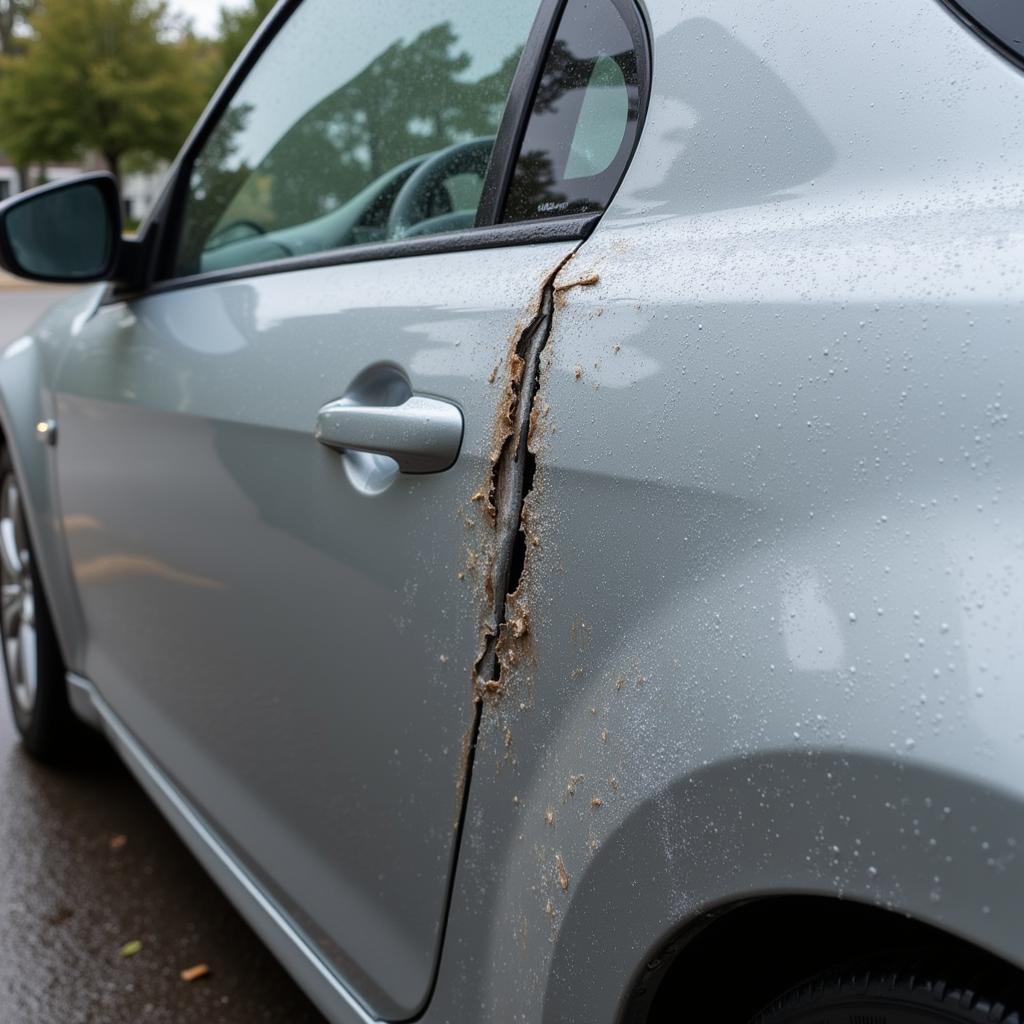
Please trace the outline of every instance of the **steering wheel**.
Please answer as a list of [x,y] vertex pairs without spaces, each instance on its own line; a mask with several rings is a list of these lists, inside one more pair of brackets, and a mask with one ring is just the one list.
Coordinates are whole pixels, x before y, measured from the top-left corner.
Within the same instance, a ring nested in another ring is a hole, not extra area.
[[[204,247],[207,251],[248,238],[260,236],[267,233],[267,229],[252,220],[244,219],[239,219],[231,222],[218,230],[208,238]],[[230,234],[240,229],[248,233],[220,241],[222,236]]]
[[478,138],[446,148],[424,161],[408,179],[396,196],[389,215],[386,238],[401,239],[411,233],[416,225],[435,216],[435,201],[446,180],[459,174],[472,173],[484,177],[494,142],[494,138]]

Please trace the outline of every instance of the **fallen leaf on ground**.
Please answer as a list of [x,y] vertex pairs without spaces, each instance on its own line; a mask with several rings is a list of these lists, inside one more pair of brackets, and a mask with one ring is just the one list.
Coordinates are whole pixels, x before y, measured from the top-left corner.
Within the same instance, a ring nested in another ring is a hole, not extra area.
[[119,850],[126,846],[128,841],[127,836],[119,834],[111,837],[109,841],[109,846],[111,850]]
[[200,963],[184,970],[180,972],[181,979],[186,982],[193,982],[207,976],[211,973],[209,966],[204,963]]
[[139,940],[132,940],[122,945],[119,951],[122,957],[132,957],[141,951],[142,947],[142,942]]

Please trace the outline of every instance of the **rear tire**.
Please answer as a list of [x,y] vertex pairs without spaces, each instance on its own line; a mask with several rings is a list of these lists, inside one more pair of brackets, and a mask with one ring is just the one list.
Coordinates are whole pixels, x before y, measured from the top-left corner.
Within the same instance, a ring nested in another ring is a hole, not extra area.
[[825,973],[795,988],[754,1017],[751,1024],[1022,1024],[1018,1008],[1000,999],[998,987],[994,992],[987,983],[976,988],[948,980],[940,973],[906,973],[879,971],[864,971],[853,973]]
[[8,693],[15,724],[27,751],[40,760],[65,761],[77,751],[86,733],[86,727],[76,718],[68,702],[65,668],[53,627],[24,513],[22,493],[7,450],[0,451],[0,639]]

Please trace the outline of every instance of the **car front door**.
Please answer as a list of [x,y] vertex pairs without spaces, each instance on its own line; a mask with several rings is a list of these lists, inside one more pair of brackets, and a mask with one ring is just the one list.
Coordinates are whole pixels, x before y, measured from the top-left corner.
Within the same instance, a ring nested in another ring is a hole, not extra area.
[[[342,19],[333,0],[305,0],[268,40],[248,76],[216,106],[183,159],[168,211],[160,279],[141,297],[108,302],[77,329],[57,376],[58,466],[65,527],[89,637],[82,672],[264,893],[372,1015],[395,1019],[417,1013],[428,998],[440,945],[480,690],[476,675],[495,611],[493,568],[503,521],[492,458],[502,455],[509,401],[522,387],[525,349],[550,323],[552,274],[573,252],[604,199],[593,199],[622,173],[636,130],[635,81],[600,54],[545,66],[546,89],[533,100],[557,3],[536,12],[493,0],[389,0],[387,13],[353,4]],[[560,99],[581,132],[553,165],[543,128]],[[516,161],[517,148],[531,115],[534,145]],[[588,106],[576,95],[590,81],[604,90]],[[516,198],[514,214],[497,225],[504,193]]]

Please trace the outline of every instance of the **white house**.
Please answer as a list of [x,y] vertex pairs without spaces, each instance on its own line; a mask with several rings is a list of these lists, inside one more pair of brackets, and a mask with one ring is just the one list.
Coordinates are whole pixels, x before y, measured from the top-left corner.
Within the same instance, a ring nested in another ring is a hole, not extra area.
[[[122,191],[125,219],[132,221],[142,221],[159,195],[166,175],[168,164],[162,163],[152,173],[130,173],[123,176]],[[63,180],[96,168],[82,165],[47,164],[41,173],[34,168],[30,184],[34,185],[43,182]],[[0,202],[19,190],[18,170],[0,153]]]
[[[17,169],[13,166],[7,158],[0,154],[0,202],[19,190],[19,178]],[[65,180],[82,172],[80,167],[76,165],[47,165],[44,174],[44,180],[49,181]]]

